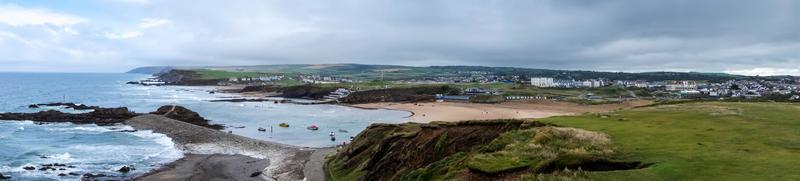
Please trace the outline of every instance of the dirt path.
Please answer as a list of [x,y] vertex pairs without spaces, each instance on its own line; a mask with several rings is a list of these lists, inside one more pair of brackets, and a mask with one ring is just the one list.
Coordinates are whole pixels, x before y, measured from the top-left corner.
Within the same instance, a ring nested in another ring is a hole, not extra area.
[[323,149],[315,150],[310,157],[309,161],[306,164],[304,170],[306,181],[325,181],[325,176],[323,168],[325,161],[325,157],[331,154],[335,153],[336,149],[334,148],[327,148]]

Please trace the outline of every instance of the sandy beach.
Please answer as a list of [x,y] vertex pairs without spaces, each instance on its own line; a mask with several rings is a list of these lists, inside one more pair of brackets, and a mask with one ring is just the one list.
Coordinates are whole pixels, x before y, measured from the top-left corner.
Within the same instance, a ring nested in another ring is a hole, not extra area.
[[582,105],[573,103],[552,101],[507,102],[496,104],[481,104],[461,102],[436,102],[414,103],[374,103],[350,105],[354,107],[372,109],[387,109],[402,110],[412,112],[412,116],[407,119],[412,122],[419,122],[424,123],[434,121],[450,121],[473,120],[506,119],[541,118],[555,116],[580,114],[590,112],[604,112],[652,104],[652,101],[644,100],[637,100],[616,104],[592,105]]

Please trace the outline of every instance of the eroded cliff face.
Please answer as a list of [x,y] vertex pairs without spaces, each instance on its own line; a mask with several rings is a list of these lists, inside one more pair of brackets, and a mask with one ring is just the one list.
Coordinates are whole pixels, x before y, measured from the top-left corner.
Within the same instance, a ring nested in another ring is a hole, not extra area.
[[616,150],[608,136],[604,133],[564,127],[534,121],[512,120],[491,120],[487,121],[466,121],[453,123],[435,122],[428,124],[413,123],[397,124],[375,124],[366,129],[349,145],[343,148],[335,155],[328,158],[325,168],[329,180],[521,180],[537,179],[576,180],[586,180],[586,172],[635,169],[644,168],[651,164],[641,162],[619,160],[620,152]]
[[454,123],[435,122],[428,124],[409,123],[401,124],[376,124],[371,126],[363,132],[349,145],[328,160],[326,167],[330,180],[396,180],[400,177],[414,170],[425,166],[456,153],[473,151],[477,146],[488,144],[501,134],[511,130],[536,126],[543,126],[544,124],[536,122],[527,122],[520,120],[495,120],[491,121],[469,121]]

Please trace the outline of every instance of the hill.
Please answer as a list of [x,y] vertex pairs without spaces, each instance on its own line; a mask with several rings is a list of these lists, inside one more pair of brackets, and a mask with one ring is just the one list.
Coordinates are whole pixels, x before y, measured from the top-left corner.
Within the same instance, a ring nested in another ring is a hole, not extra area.
[[[609,72],[570,70],[555,70],[508,67],[462,66],[434,66],[422,67],[391,65],[338,64],[284,64],[282,65],[223,66],[208,66],[174,67],[176,69],[196,71],[210,79],[223,79],[231,76],[259,74],[283,74],[294,75],[299,74],[329,76],[358,80],[392,80],[429,79],[439,77],[467,77],[479,75],[509,76],[536,77],[553,77],[559,79],[570,79],[581,80],[601,78],[616,80],[641,80],[652,81],[675,80],[702,80],[717,82],[740,78],[746,78],[746,76],[718,73],[682,72],[645,72],[641,73]],[[143,68],[136,69],[152,70],[153,68]]]
[[174,68],[167,66],[150,66],[146,67],[141,67],[133,69],[125,73],[149,74],[154,75],[156,74],[159,74],[171,71]]

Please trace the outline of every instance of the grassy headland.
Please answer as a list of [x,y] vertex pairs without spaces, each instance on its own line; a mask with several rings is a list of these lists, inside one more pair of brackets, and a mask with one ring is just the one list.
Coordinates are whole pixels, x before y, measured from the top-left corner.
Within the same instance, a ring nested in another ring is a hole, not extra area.
[[[448,153],[437,157],[430,156],[422,162],[396,170],[393,177],[380,177],[401,180],[486,180],[499,179],[522,180],[761,180],[798,180],[800,175],[794,171],[800,168],[800,133],[800,105],[777,103],[744,103],[702,102],[652,106],[607,113],[595,113],[576,116],[564,116],[539,119],[535,121],[564,127],[520,126],[516,129],[508,129],[484,142],[460,149],[438,146],[463,143],[454,139],[464,140],[465,135],[452,135],[458,128],[441,129],[434,135],[416,131],[401,137],[413,140],[408,148],[428,150],[404,155]],[[327,167],[332,180],[371,180],[375,173],[370,166],[380,165],[379,155],[392,152],[392,148],[380,146],[381,151],[346,151],[330,158]],[[381,136],[363,134],[371,133],[370,128],[360,135],[346,150],[356,149],[361,141],[385,138]],[[342,167],[343,162],[359,167]],[[387,131],[382,133],[392,135],[396,131]],[[393,164],[405,164],[394,159]],[[366,161],[355,158],[372,158]],[[424,139],[418,135],[427,135]],[[408,128],[402,130],[418,130]]]
[[800,169],[800,165],[794,164],[800,160],[800,106],[793,104],[771,103],[722,103],[706,102],[648,107],[608,114],[596,114],[580,116],[553,117],[539,120],[545,122],[607,133],[624,154],[623,159],[638,160],[657,164],[647,169],[611,172],[595,172],[588,174],[591,178],[601,180],[785,180],[798,180],[800,176],[795,170]]

